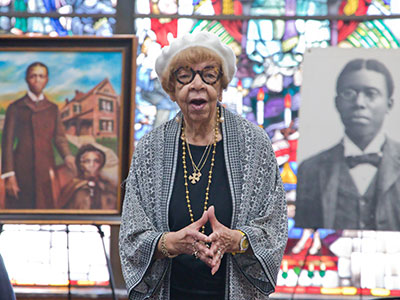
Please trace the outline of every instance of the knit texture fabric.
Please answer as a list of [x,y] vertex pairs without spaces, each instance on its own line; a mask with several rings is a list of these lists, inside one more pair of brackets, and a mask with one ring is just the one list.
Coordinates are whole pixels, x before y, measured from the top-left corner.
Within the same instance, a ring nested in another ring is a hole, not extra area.
[[[231,229],[241,229],[248,237],[254,255],[240,254],[235,255],[227,254],[226,299],[268,299],[268,295],[274,291],[276,280],[287,239],[287,215],[285,194],[275,156],[269,138],[263,130],[241,117],[221,107],[222,115],[225,119],[222,128],[225,161],[232,198],[232,214]],[[122,268],[130,299],[169,299],[169,284],[171,260],[166,258],[151,261],[159,239],[164,231],[168,231],[168,209],[173,187],[178,156],[178,146],[183,115],[179,112],[179,123],[174,119],[159,126],[140,140],[135,151],[126,184],[126,191],[123,206],[120,234],[120,252]]]

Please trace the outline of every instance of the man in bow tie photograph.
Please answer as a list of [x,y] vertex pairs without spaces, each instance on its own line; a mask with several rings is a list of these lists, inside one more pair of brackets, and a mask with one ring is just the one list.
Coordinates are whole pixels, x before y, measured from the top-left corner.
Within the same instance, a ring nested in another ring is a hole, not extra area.
[[[340,139],[332,146],[304,159],[299,165],[298,174],[296,208],[296,227],[315,228],[378,230],[400,230],[400,144],[388,136],[384,124],[394,105],[394,79],[388,67],[378,59],[360,56],[347,61],[337,75],[335,89],[334,104],[343,126]],[[328,123],[331,127],[336,125]],[[314,143],[318,143],[317,137]]]

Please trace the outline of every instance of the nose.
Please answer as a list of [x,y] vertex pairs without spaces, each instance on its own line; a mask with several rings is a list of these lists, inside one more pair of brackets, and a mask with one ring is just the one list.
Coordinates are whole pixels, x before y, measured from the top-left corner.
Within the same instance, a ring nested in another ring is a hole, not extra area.
[[366,96],[363,91],[359,91],[356,96],[354,102],[357,107],[365,107],[367,99],[366,100]]
[[201,77],[199,73],[196,73],[192,82],[191,83],[191,87],[195,89],[199,89],[203,88],[205,84],[201,78]]

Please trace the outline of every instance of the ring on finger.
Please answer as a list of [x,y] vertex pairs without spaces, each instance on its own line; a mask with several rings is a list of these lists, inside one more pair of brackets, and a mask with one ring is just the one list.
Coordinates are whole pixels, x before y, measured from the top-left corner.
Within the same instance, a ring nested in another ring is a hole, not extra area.
[[195,250],[193,254],[193,255],[197,260],[198,258],[198,250]]
[[222,258],[223,255],[220,248],[219,250],[218,248],[217,253],[220,259],[221,258]]
[[197,251],[196,245],[197,243],[197,241],[194,241],[192,244],[193,252]]

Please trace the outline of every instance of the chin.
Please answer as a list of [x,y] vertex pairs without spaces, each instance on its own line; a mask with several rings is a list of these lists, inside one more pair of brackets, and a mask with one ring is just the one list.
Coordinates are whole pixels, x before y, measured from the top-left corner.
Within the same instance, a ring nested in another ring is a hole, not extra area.
[[369,119],[365,118],[352,118],[348,120],[346,120],[348,121],[343,123],[346,125],[346,128],[350,128],[350,129],[354,127],[357,128],[371,127],[371,122]]
[[346,127],[350,129],[346,130],[347,133],[353,136],[369,136],[372,134],[376,134],[379,130],[379,128],[374,128],[370,126],[358,124],[354,124],[350,127]]
[[208,118],[209,116],[209,111],[207,110],[201,110],[197,111],[192,111],[188,113],[188,116],[193,120],[203,120]]

